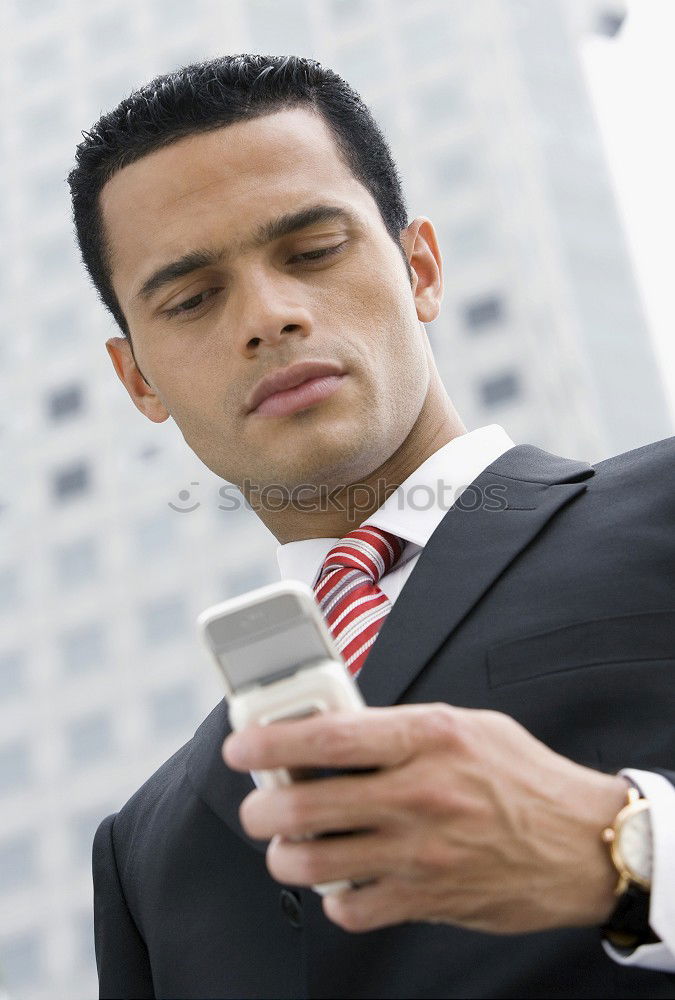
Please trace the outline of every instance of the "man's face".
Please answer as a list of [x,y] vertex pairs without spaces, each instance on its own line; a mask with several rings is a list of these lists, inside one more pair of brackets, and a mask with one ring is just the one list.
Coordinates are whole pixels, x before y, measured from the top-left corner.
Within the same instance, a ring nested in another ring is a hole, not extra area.
[[[426,340],[401,254],[384,227],[374,199],[345,166],[321,117],[295,108],[180,140],[120,170],[106,185],[100,199],[110,248],[114,289],[131,330],[138,365],[153,389],[141,385],[125,343],[124,381],[136,403],[153,421],[173,416],[189,446],[211,470],[229,482],[336,485],[358,481],[383,464],[405,441],[422,409],[430,379]],[[319,377],[251,409],[252,395],[262,377],[305,361],[319,362]],[[270,232],[269,224],[283,219],[297,227],[300,212],[315,209],[314,221],[286,233],[287,225]]]

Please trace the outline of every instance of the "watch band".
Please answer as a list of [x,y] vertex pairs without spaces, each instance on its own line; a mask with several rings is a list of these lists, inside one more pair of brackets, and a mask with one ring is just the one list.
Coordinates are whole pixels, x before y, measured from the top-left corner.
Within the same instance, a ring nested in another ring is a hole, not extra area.
[[634,884],[630,884],[619,898],[616,906],[609,919],[602,927],[603,934],[612,945],[620,949],[633,949],[643,944],[655,943],[660,940],[650,927],[649,920],[650,893]]

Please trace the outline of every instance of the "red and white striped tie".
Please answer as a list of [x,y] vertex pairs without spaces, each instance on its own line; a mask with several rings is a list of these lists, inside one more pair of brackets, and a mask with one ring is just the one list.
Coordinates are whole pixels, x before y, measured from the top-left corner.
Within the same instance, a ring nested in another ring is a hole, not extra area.
[[374,526],[366,524],[350,532],[330,549],[325,559],[314,587],[316,598],[347,667],[354,677],[359,673],[382,624],[392,606],[390,601],[377,584],[381,577],[392,569],[402,553],[405,543],[401,538]]

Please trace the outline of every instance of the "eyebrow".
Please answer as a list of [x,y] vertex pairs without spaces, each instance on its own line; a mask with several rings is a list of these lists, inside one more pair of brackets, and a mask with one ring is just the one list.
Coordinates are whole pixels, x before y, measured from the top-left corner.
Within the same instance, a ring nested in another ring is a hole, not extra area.
[[[287,213],[261,224],[256,230],[251,238],[238,246],[239,253],[264,246],[283,237],[317,224],[338,221],[351,226],[356,225],[356,218],[344,208],[325,204],[316,204],[293,212]],[[191,251],[163,266],[151,274],[141,287],[135,298],[147,300],[158,290],[175,280],[203,268],[220,264],[228,257],[232,255],[232,249],[225,246],[217,249],[199,250]]]

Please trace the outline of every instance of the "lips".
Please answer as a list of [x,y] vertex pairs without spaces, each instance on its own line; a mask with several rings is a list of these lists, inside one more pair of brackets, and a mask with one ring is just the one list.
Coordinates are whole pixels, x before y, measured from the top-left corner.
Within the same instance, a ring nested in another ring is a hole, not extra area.
[[276,393],[295,388],[311,380],[344,375],[343,369],[335,362],[313,361],[305,361],[277,370],[262,378],[254,387],[246,401],[247,412],[252,413],[267,399]]

